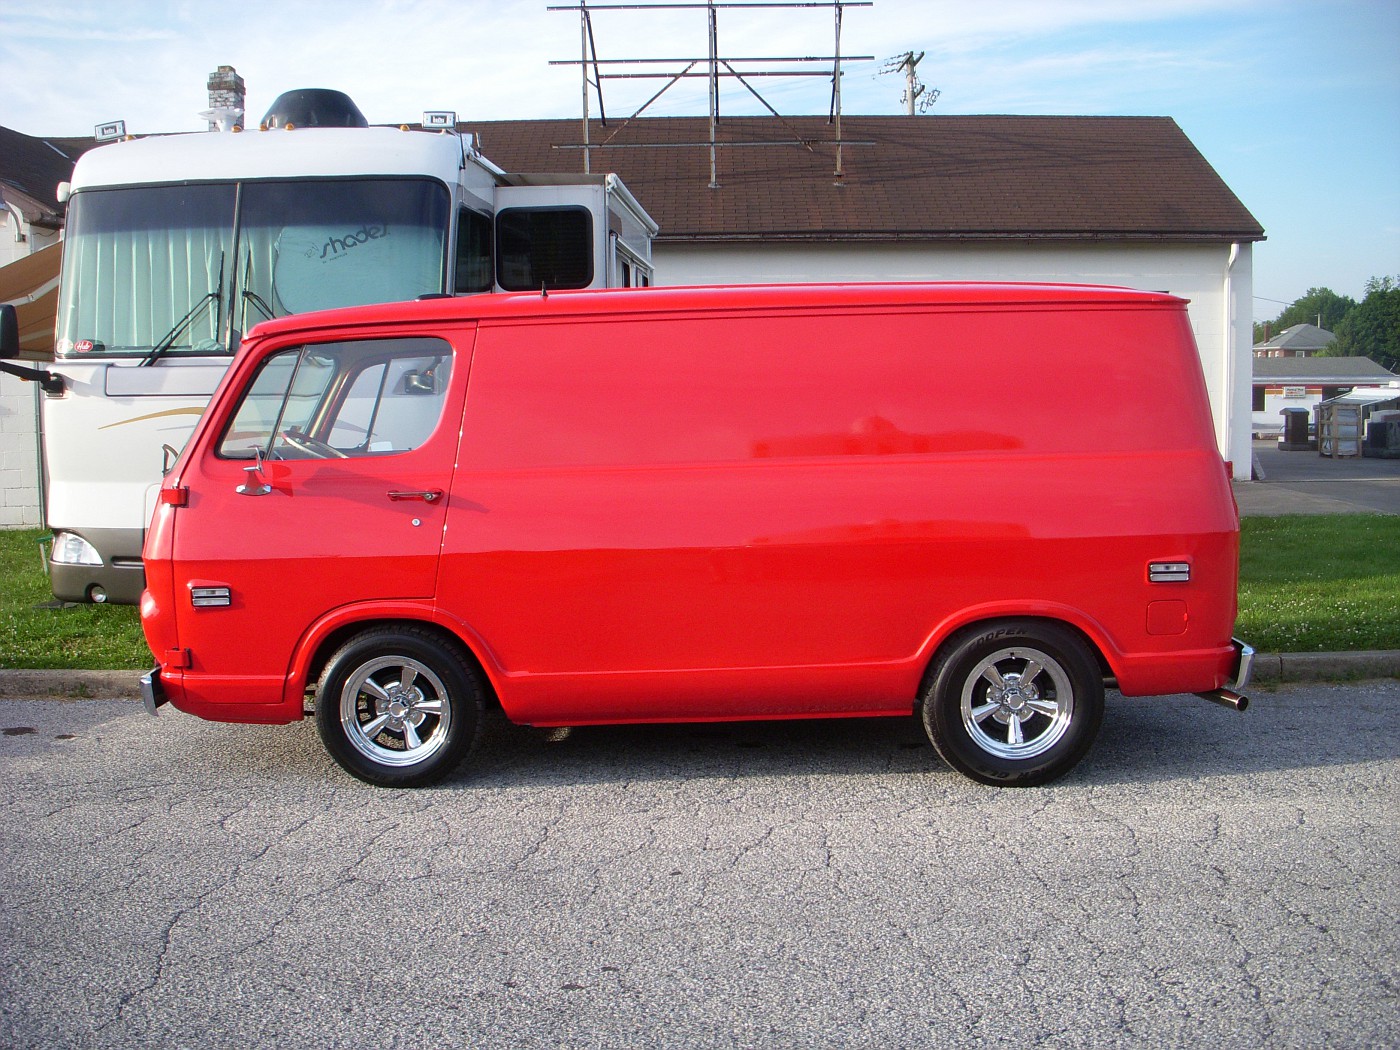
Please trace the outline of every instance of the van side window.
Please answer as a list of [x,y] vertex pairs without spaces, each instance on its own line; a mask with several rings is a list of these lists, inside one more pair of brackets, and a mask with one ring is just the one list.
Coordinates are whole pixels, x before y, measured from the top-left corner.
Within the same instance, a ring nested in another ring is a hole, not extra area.
[[245,393],[218,446],[218,456],[229,459],[250,459],[256,447],[273,459],[342,458],[399,453],[418,447],[429,437],[439,422],[451,372],[452,348],[444,341],[428,337],[314,344],[280,351],[265,360]]

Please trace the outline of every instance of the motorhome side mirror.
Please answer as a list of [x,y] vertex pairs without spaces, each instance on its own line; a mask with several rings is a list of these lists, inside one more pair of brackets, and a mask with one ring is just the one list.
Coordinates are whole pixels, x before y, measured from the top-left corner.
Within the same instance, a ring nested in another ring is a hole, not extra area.
[[436,393],[436,376],[431,372],[408,371],[404,374],[403,387],[403,394],[410,395],[429,396]]
[[[43,369],[17,364],[0,364],[0,371],[17,377],[27,382],[37,382],[48,396],[61,397],[65,390],[65,382],[63,377]],[[20,358],[20,344],[17,311],[13,304],[0,304],[0,362]]]
[[17,311],[16,307],[11,304],[0,305],[0,359],[14,359],[20,356],[20,344]]

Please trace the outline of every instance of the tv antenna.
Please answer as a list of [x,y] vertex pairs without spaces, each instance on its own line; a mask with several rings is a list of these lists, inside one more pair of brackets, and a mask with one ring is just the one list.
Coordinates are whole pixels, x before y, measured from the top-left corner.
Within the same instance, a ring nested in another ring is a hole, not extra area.
[[[873,56],[841,56],[841,35],[844,9],[873,6],[873,0],[769,0],[749,3],[720,0],[649,3],[596,3],[580,0],[575,4],[548,6],[549,11],[578,11],[580,19],[581,58],[577,60],[551,60],[550,65],[579,65],[582,72],[582,144],[571,147],[583,150],[583,172],[590,173],[592,150],[615,148],[639,148],[643,146],[708,147],[710,156],[710,188],[719,188],[718,151],[722,148],[802,145],[811,150],[814,145],[789,126],[793,139],[777,141],[719,142],[716,131],[721,122],[720,82],[734,79],[781,122],[782,116],[749,81],[766,77],[830,77],[832,89],[828,124],[834,124],[836,138],[824,141],[835,145],[835,177],[838,183],[844,178],[842,146],[869,144],[843,141],[841,133],[841,83],[843,63],[873,61]],[[718,42],[718,14],[719,10],[773,9],[829,9],[834,15],[834,53],[823,56],[725,56],[720,53]],[[593,14],[603,11],[679,11],[685,10],[705,11],[708,19],[708,54],[700,57],[599,59],[594,39]],[[709,133],[707,143],[612,143],[620,132],[678,82],[699,78],[708,78]],[[603,94],[604,80],[658,79],[667,81],[601,143],[590,142],[590,98],[596,94],[600,125],[608,126]],[[669,65],[668,72],[643,68]]]

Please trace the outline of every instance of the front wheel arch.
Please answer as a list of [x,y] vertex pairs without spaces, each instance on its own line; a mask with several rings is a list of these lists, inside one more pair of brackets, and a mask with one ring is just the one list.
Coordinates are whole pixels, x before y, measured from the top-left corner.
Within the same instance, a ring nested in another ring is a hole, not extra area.
[[[403,607],[379,608],[372,610],[356,610],[353,618],[345,616],[345,610],[337,611],[333,627],[329,616],[311,630],[298,646],[299,656],[293,667],[293,680],[300,683],[306,695],[308,705],[327,664],[334,655],[350,638],[369,630],[381,628],[410,628],[437,639],[440,644],[457,647],[478,676],[487,705],[500,705],[494,681],[477,650],[479,639],[431,619],[430,611],[405,602]],[[308,706],[306,714],[312,713]]]

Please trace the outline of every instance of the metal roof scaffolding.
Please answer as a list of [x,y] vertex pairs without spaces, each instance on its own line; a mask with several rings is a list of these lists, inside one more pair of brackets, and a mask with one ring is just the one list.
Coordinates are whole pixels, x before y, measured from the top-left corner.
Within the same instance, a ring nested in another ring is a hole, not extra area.
[[[592,150],[615,148],[709,147],[711,189],[719,188],[717,149],[738,146],[791,146],[795,141],[812,151],[813,141],[802,137],[792,126],[792,140],[733,143],[718,141],[717,130],[720,120],[720,82],[726,79],[736,80],[780,121],[784,119],[750,82],[753,77],[831,77],[832,88],[828,123],[835,125],[835,139],[823,141],[835,145],[835,178],[839,185],[844,176],[842,150],[844,145],[872,145],[845,141],[841,134],[841,63],[873,60],[873,56],[841,56],[842,15],[846,8],[873,6],[873,0],[764,0],[760,2],[718,2],[606,3],[589,5],[588,0],[580,0],[577,4],[549,6],[549,11],[578,11],[580,16],[581,59],[552,61],[551,65],[579,65],[582,71],[582,144],[562,147],[582,149],[584,173],[590,172]],[[718,46],[718,10],[812,8],[832,10],[834,17],[834,54],[827,56],[720,56]],[[708,52],[705,57],[599,59],[594,39],[592,15],[600,11],[662,11],[666,10],[704,10],[708,17]],[[709,132],[708,142],[614,144],[612,139],[675,84],[691,78],[708,78]],[[618,79],[663,79],[667,82],[599,144],[590,143],[590,87],[597,93],[600,124],[608,126],[603,98],[603,81]],[[645,71],[634,68],[657,65],[680,67],[678,72]],[[787,68],[748,68],[754,64],[789,64]],[[602,72],[604,66],[633,67],[632,71]]]

